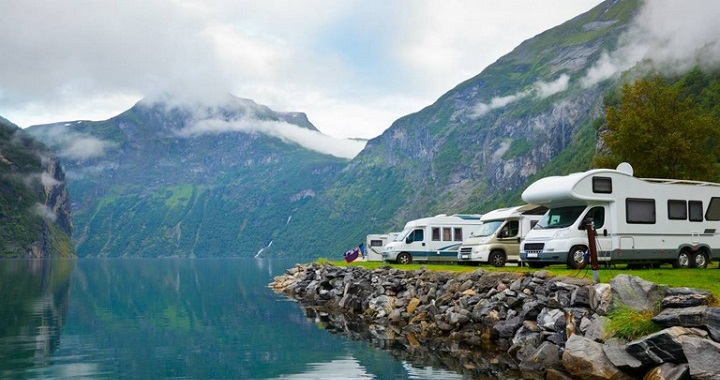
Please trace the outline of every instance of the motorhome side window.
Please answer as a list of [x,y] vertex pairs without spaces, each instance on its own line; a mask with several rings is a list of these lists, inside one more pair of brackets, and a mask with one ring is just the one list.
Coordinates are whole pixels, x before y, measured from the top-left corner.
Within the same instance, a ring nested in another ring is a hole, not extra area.
[[705,215],[705,219],[709,221],[719,221],[720,219],[720,198],[716,197],[713,197],[710,201],[707,211]]
[[447,227],[444,227],[443,230],[443,241],[452,241],[451,228]]
[[462,228],[456,227],[454,229],[454,241],[463,241],[463,237]]
[[656,221],[655,199],[626,198],[626,219],[627,223],[642,224],[654,224]]
[[612,179],[608,177],[592,177],[592,184],[593,192],[596,193],[608,194],[612,193]]
[[668,218],[671,220],[687,220],[687,202],[684,200],[668,200]]
[[433,227],[432,230],[432,240],[435,241],[440,241],[440,228],[438,227]]
[[586,229],[586,221],[590,217],[593,221],[593,227],[596,229],[602,228],[604,225],[604,217],[605,211],[603,206],[599,206],[592,208],[587,212],[583,218],[582,222],[578,227],[578,229],[582,230]]
[[691,221],[695,221],[702,222],[703,220],[703,208],[702,201],[690,201],[688,202],[689,210],[689,220]]
[[381,240],[371,240],[370,242],[370,246],[373,247],[382,247],[383,245],[383,241]]

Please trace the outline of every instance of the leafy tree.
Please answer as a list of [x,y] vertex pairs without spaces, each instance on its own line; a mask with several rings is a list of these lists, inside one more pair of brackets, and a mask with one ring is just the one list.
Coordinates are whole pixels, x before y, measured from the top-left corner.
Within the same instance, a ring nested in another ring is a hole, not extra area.
[[606,131],[600,135],[605,149],[594,158],[596,167],[614,167],[623,160],[632,164],[636,174],[641,177],[672,178],[716,181],[720,176],[720,167],[717,162],[720,157],[720,131],[717,114],[702,106],[698,98],[702,98],[702,92],[694,91],[687,81],[670,84],[663,78],[656,76],[623,85],[619,104],[606,108]]

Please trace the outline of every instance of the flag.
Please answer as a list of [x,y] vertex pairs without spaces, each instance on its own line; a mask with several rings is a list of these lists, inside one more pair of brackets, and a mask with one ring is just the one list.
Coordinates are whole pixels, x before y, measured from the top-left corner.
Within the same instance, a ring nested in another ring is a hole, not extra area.
[[352,262],[360,258],[364,258],[365,252],[364,243],[361,243],[360,245],[352,249],[345,252],[344,255],[345,261],[348,263]]

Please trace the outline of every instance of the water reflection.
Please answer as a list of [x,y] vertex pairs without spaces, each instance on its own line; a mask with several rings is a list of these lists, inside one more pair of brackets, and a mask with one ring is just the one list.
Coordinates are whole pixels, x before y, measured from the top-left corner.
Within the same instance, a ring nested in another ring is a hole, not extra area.
[[0,298],[2,302],[0,306],[0,378],[21,378],[26,369],[48,365],[52,354],[59,347],[61,332],[67,316],[70,288],[70,280],[74,265],[73,260],[2,260],[0,267]]
[[[483,347],[465,347],[449,340],[438,340],[432,343],[421,344],[412,336],[404,336],[392,330],[387,331],[381,326],[369,326],[363,321],[353,315],[341,314],[335,314],[320,307],[300,304],[307,318],[322,326],[327,331],[333,334],[345,336],[351,339],[369,342],[373,346],[388,352],[392,356],[403,363],[410,379],[438,378],[462,378],[459,374],[471,379],[523,379],[515,360],[505,351],[490,345]],[[437,373],[439,368],[451,371],[441,375]],[[423,374],[433,374],[427,377]]]

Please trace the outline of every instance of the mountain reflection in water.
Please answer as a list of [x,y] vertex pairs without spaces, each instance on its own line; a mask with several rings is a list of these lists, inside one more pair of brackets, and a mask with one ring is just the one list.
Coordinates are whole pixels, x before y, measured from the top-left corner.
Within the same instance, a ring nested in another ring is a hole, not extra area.
[[297,303],[275,293],[267,286],[273,278],[299,262],[291,259],[229,259],[91,259],[61,260],[0,260],[0,378],[27,379],[117,379],[207,379],[458,379],[471,377],[449,367],[442,362],[425,357],[414,359],[366,342],[327,332],[322,325],[307,317]]

